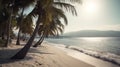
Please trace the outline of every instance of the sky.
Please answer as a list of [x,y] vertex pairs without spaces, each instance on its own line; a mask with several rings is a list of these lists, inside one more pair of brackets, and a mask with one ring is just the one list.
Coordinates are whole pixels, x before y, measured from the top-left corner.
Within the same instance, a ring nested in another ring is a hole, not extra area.
[[68,21],[68,25],[66,26],[64,31],[65,33],[70,32],[78,31],[83,30],[111,30],[120,31],[120,0],[82,0],[82,4],[74,4],[75,8],[76,8],[77,12],[78,15],[76,16],[72,16],[72,14],[68,13],[65,12],[66,16],[67,14]]

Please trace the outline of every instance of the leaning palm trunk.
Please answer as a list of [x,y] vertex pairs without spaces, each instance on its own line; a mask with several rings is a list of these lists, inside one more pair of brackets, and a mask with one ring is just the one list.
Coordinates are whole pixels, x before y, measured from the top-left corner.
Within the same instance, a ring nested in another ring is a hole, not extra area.
[[36,42],[34,46],[33,44],[33,47],[37,47],[39,45],[39,41],[40,43],[42,39],[42,36],[37,43]]
[[16,45],[20,45],[20,32],[21,34],[20,30],[20,28],[18,34],[17,38]]
[[44,40],[44,36],[41,41],[40,40],[39,45],[41,45]]
[[23,17],[24,9],[23,7],[21,14],[20,18],[21,16],[20,25],[20,26],[17,39],[16,44],[16,45],[20,45],[20,38],[21,28],[21,24],[23,21]]
[[38,47],[40,44],[41,46],[41,44],[43,41],[44,35],[42,35],[38,42],[34,45],[32,46],[34,47]]
[[40,21],[40,17],[39,17],[34,31],[31,37],[25,46],[16,54],[12,57],[10,58],[13,59],[23,59],[26,55],[30,48],[33,42],[37,32],[39,28]]

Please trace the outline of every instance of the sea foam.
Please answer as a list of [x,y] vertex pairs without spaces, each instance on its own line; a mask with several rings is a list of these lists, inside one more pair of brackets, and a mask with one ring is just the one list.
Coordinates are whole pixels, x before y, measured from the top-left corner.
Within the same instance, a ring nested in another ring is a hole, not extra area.
[[102,60],[110,62],[116,64],[120,66],[120,56],[112,53],[105,52],[97,51],[89,49],[78,48],[77,46],[67,46],[67,48],[78,51],[85,54],[89,55],[96,58],[102,59]]
[[51,45],[56,46],[60,48],[64,48],[63,49],[65,48],[77,51],[85,54],[91,56],[102,60],[107,61],[120,66],[120,56],[112,53],[99,51],[89,49],[79,48],[81,47],[67,45],[61,44],[56,44],[50,43]]

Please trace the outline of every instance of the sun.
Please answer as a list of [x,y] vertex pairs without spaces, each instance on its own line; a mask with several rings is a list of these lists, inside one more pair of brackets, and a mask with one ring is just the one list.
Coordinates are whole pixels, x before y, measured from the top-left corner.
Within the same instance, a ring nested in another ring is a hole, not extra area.
[[86,2],[84,6],[85,11],[89,13],[93,13],[97,11],[97,4],[93,2]]

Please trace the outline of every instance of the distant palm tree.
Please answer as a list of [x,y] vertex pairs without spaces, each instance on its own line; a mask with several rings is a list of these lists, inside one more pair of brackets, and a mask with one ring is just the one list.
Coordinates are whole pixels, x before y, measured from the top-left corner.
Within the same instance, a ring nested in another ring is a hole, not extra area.
[[[3,11],[4,13],[2,14],[6,15],[7,13],[7,18],[9,18],[5,21],[7,21],[6,25],[7,23],[7,39],[5,45],[7,47],[9,43],[10,38],[10,34],[11,26],[12,16],[17,15],[15,14],[19,13],[19,10],[24,7],[29,5],[31,2],[36,1],[34,0],[0,0],[0,9],[1,9],[5,10]],[[5,16],[5,18],[6,18],[6,17]]]
[[22,24],[23,24],[21,27],[21,33],[26,34],[32,35],[30,34],[32,34],[34,29],[33,26],[33,22],[32,17],[27,15],[23,20]]
[[23,34],[30,34],[30,36],[33,32],[33,28],[34,30],[33,25],[33,21],[31,16],[24,16],[24,17],[23,19],[22,17],[22,22],[19,22],[19,20],[21,20],[20,18],[18,21],[18,25],[20,26],[19,29],[17,40],[16,45],[20,45],[20,36],[21,32]]
[[[11,29],[8,28],[10,28],[9,24],[8,21],[9,23],[10,13],[9,6],[8,6],[10,3],[10,1],[6,2],[2,0],[0,0],[0,19],[1,25],[0,23],[1,27],[1,32],[3,37],[1,38],[5,39],[4,36],[7,35],[7,38],[6,45],[3,46],[7,47],[7,42],[9,38],[8,39],[9,34],[6,33],[10,33],[7,31]],[[3,29],[4,29],[4,30],[3,31]]]
[[[0,21],[0,35],[1,35],[3,40],[6,40],[6,38],[5,38],[7,33],[8,23],[7,19],[8,21],[7,15],[2,15],[4,16],[0,15],[0,17],[2,17]],[[14,17],[11,21],[10,33],[10,36],[13,35],[11,33],[13,33],[12,29],[16,26],[16,19]],[[4,10],[2,13],[4,14]],[[6,14],[6,13],[5,12],[5,14]]]
[[19,28],[18,34],[17,38],[16,45],[20,45],[20,38],[21,28],[24,16],[23,17],[24,9],[25,8],[23,8],[21,13],[19,17],[17,19],[17,25]]
[[[45,16],[44,15],[46,15],[46,13],[45,13],[50,6],[52,6],[54,2],[54,0],[39,0],[39,1],[38,0],[35,7],[35,9],[33,9],[33,13],[36,13],[34,15],[37,15],[38,16],[38,19],[36,23],[36,26],[32,35],[31,37],[27,43],[17,54],[14,55],[11,59],[23,59],[26,55],[32,44],[33,41],[39,28],[39,26],[42,20],[46,20],[44,19]],[[77,12],[75,11],[75,8],[72,5],[71,6],[70,5],[68,6],[68,4],[63,6],[63,4],[61,3],[62,5],[59,5],[59,7],[66,7],[66,9],[68,10],[69,7],[69,11],[71,11],[73,13]],[[79,0],[67,0],[71,2],[78,2]],[[49,20],[53,21],[50,18]],[[60,0],[56,0],[60,2]],[[64,0],[63,0],[64,1]],[[66,1],[66,0],[65,0]],[[74,9],[73,9],[74,8]],[[47,20],[46,21],[47,21]]]
[[[23,22],[23,18],[24,18],[24,12],[26,7],[29,7],[29,5],[34,4],[35,0],[29,0],[30,1],[26,0],[25,2],[24,0],[19,0],[19,1],[16,1],[16,3],[15,3],[17,6],[15,9],[17,10],[17,9],[21,9],[21,13],[19,17],[19,19],[17,24],[18,24],[18,27],[19,27],[19,31],[18,31],[18,37],[17,37],[16,45],[20,45],[20,33],[21,33],[21,26],[23,26],[22,22]],[[18,8],[16,9],[16,8]],[[29,20],[28,20],[29,21]]]
[[12,0],[8,0],[6,1],[2,0],[1,4],[3,5],[4,9],[6,9],[7,14],[8,13],[7,26],[7,38],[6,42],[4,46],[7,47],[9,43],[10,38],[10,34],[11,22],[12,18],[13,10],[12,6],[14,5],[14,0],[10,1]]

